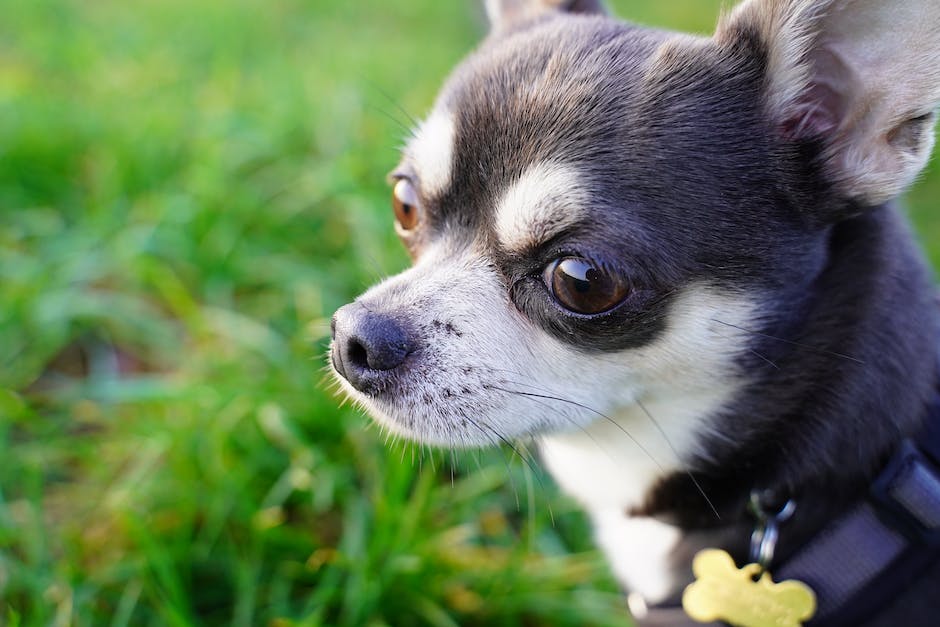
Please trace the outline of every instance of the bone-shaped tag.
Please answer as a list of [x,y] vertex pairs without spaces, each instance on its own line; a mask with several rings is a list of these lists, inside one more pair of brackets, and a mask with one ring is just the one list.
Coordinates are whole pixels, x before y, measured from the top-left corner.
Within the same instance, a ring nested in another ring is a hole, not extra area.
[[705,623],[720,620],[739,627],[799,627],[815,613],[816,599],[812,590],[802,582],[791,580],[775,583],[766,571],[755,582],[754,577],[762,571],[757,564],[748,564],[739,570],[730,555],[723,550],[705,549],[697,554],[693,561],[693,570],[696,580],[685,589],[682,600],[684,610],[694,620]]

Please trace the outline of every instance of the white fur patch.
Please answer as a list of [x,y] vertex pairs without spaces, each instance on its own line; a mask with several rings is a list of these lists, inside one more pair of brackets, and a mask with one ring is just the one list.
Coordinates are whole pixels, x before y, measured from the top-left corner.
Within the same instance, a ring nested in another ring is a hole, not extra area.
[[417,171],[421,189],[424,195],[433,196],[443,193],[450,184],[453,162],[455,135],[455,126],[453,117],[448,111],[436,110],[414,130],[412,138],[405,149],[405,153],[412,162]]
[[556,162],[541,162],[527,169],[504,193],[496,208],[496,230],[499,241],[505,248],[516,249],[543,242],[561,230],[574,224],[584,215],[586,198],[580,183],[580,176],[574,167]]
[[671,567],[670,554],[683,534],[676,527],[648,518],[626,518],[622,512],[608,510],[592,515],[597,542],[608,558],[615,576],[630,590],[638,594],[648,603],[655,604],[663,602],[674,592],[676,576]]
[[628,508],[640,505],[650,488],[664,475],[685,470],[682,456],[695,449],[696,429],[708,429],[707,416],[733,396],[735,385],[725,384],[699,393],[642,402],[649,415],[638,406],[610,415],[611,421],[601,419],[581,431],[542,438],[541,450],[543,461],[561,488],[580,503],[592,518],[598,543],[605,553],[616,576],[623,586],[653,603],[661,602],[674,591],[674,580],[667,557],[681,534],[677,529],[650,519],[627,517]]
[[645,495],[658,478],[686,468],[682,459],[694,450],[697,428],[703,428],[708,415],[727,402],[737,387],[729,383],[694,392],[641,400],[642,406],[635,404],[610,414],[577,431],[544,436],[541,447],[543,459],[561,487],[589,510],[614,510],[623,514],[627,509],[641,505]]

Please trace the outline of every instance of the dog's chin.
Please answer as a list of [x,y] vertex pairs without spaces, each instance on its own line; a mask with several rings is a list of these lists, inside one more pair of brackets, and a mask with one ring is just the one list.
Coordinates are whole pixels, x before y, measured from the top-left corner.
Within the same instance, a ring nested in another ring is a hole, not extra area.
[[[499,444],[500,440],[497,436],[489,434],[484,430],[449,428],[445,429],[439,426],[416,424],[412,421],[412,427],[405,424],[409,422],[407,410],[393,407],[385,407],[370,398],[361,403],[373,421],[393,437],[419,444],[450,449],[462,449],[490,447]],[[519,436],[509,436],[514,438]]]
[[511,396],[500,398],[499,394],[472,394],[469,398],[453,397],[437,402],[426,393],[420,394],[422,401],[416,401],[416,391],[405,388],[374,393],[362,393],[334,370],[333,374],[346,397],[367,413],[380,428],[391,436],[421,444],[455,449],[492,447],[518,440],[532,438],[582,428],[591,422],[590,416],[556,410],[554,414],[571,413],[562,424],[537,412],[520,413]]

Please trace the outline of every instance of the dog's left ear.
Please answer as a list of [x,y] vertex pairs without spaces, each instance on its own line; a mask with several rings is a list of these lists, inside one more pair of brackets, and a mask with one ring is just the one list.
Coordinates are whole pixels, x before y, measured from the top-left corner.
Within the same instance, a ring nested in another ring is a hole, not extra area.
[[485,7],[493,31],[501,31],[546,12],[554,10],[573,13],[587,13],[602,14],[606,13],[602,0],[485,0]]
[[862,206],[876,206],[900,194],[927,164],[933,145],[935,116],[940,100],[940,0],[747,0],[721,21],[716,37],[720,44],[733,45],[745,38],[759,43],[766,65],[765,98],[767,113],[784,141],[818,141],[822,149],[822,173],[842,197]]

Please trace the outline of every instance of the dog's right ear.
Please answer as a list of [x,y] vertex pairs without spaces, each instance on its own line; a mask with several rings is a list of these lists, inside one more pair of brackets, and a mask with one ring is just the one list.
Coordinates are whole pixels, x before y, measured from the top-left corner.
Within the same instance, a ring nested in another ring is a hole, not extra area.
[[601,0],[485,0],[485,7],[493,31],[500,31],[508,29],[524,21],[535,17],[545,12],[554,10],[573,13],[607,14]]
[[756,42],[764,58],[765,76],[764,84],[765,112],[784,141],[815,142],[821,147],[821,173],[841,197],[854,201],[859,206],[876,206],[896,196],[915,179],[928,161],[934,141],[933,129],[940,98],[940,0],[746,0],[721,22],[716,38],[721,43],[735,48],[740,41]]

